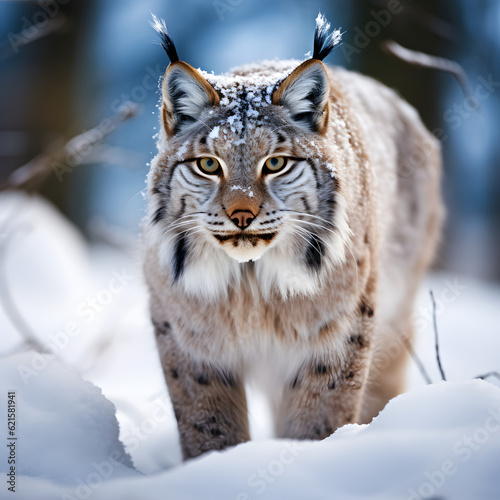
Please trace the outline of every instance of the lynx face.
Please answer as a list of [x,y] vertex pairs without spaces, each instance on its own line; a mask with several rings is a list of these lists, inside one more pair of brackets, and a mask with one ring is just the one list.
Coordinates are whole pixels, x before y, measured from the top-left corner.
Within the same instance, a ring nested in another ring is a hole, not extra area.
[[323,269],[344,261],[348,234],[344,202],[336,169],[337,160],[334,148],[326,142],[329,86],[325,68],[320,61],[308,60],[293,71],[299,63],[294,61],[260,65],[257,72],[250,67],[238,69],[230,76],[217,76],[197,71],[181,61],[169,66],[163,84],[163,135],[159,154],[153,167],[150,185],[152,203],[150,220],[158,228],[163,263],[171,268],[173,277],[192,293],[215,296],[239,280],[246,267],[241,263],[252,261],[262,290],[266,296],[276,287],[283,295],[314,291],[320,283]]

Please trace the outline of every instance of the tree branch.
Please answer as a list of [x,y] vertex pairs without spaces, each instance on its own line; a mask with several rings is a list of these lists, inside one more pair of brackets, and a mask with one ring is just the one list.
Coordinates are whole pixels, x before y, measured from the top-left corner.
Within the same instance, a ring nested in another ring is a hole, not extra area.
[[420,358],[416,353],[412,346],[410,341],[405,338],[404,341],[405,346],[409,352],[409,353],[416,365],[418,369],[426,384],[431,385],[432,381],[426,370],[424,365]]
[[436,314],[436,305],[434,297],[432,290],[430,292],[433,308],[433,322],[435,341],[435,348],[437,361],[442,380],[446,382],[446,378],[441,362],[439,350],[439,345],[438,332]]
[[480,105],[474,94],[468,78],[461,65],[454,61],[439,57],[408,49],[391,40],[388,41],[382,42],[381,47],[387,53],[409,64],[420,67],[435,69],[446,72],[454,76],[460,85],[466,98],[471,98],[473,107],[478,110]]
[[92,148],[113,132],[122,123],[138,115],[138,106],[130,102],[117,114],[108,120],[105,127],[100,124],[95,127],[84,132],[61,144],[60,140],[48,147],[45,151],[23,166],[15,170],[0,189],[0,191],[11,189],[23,190],[36,193],[47,178],[53,171],[55,164],[65,164],[69,157],[80,160],[73,160],[73,167],[81,164],[84,158],[89,155],[89,148]]

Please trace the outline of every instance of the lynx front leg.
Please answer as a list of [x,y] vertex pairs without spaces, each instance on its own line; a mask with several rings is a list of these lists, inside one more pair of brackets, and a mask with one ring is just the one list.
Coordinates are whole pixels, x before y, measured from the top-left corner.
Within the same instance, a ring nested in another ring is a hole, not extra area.
[[242,382],[234,375],[216,367],[200,364],[180,349],[171,329],[169,323],[155,324],[155,332],[163,369],[178,425],[182,450],[184,459],[192,458],[210,450],[219,450],[249,440],[246,398]]
[[350,337],[347,348],[347,356],[341,367],[335,359],[310,360],[297,374],[296,378],[285,389],[282,403],[276,414],[276,427],[279,437],[301,439],[322,439],[328,436],[338,428],[348,423],[354,423],[359,420],[369,363],[369,342],[367,336],[356,334]]

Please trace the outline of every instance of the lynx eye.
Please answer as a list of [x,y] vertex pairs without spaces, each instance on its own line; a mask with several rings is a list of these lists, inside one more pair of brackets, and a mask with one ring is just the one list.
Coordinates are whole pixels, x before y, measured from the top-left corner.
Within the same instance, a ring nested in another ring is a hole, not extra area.
[[214,158],[209,157],[206,157],[202,158],[198,158],[196,161],[198,168],[207,174],[217,174],[220,166],[218,161]]
[[287,162],[287,158],[283,157],[279,156],[281,157],[271,157],[266,160],[264,167],[264,173],[274,173],[278,172],[284,168],[286,166]]

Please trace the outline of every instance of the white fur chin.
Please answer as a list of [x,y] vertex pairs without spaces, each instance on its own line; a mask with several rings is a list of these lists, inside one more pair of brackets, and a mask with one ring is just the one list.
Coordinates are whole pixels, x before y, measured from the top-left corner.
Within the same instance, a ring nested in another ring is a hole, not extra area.
[[261,258],[268,248],[268,246],[264,243],[259,242],[255,247],[248,243],[243,242],[239,242],[239,245],[235,248],[232,243],[223,245],[224,250],[228,256],[240,263],[255,261]]

